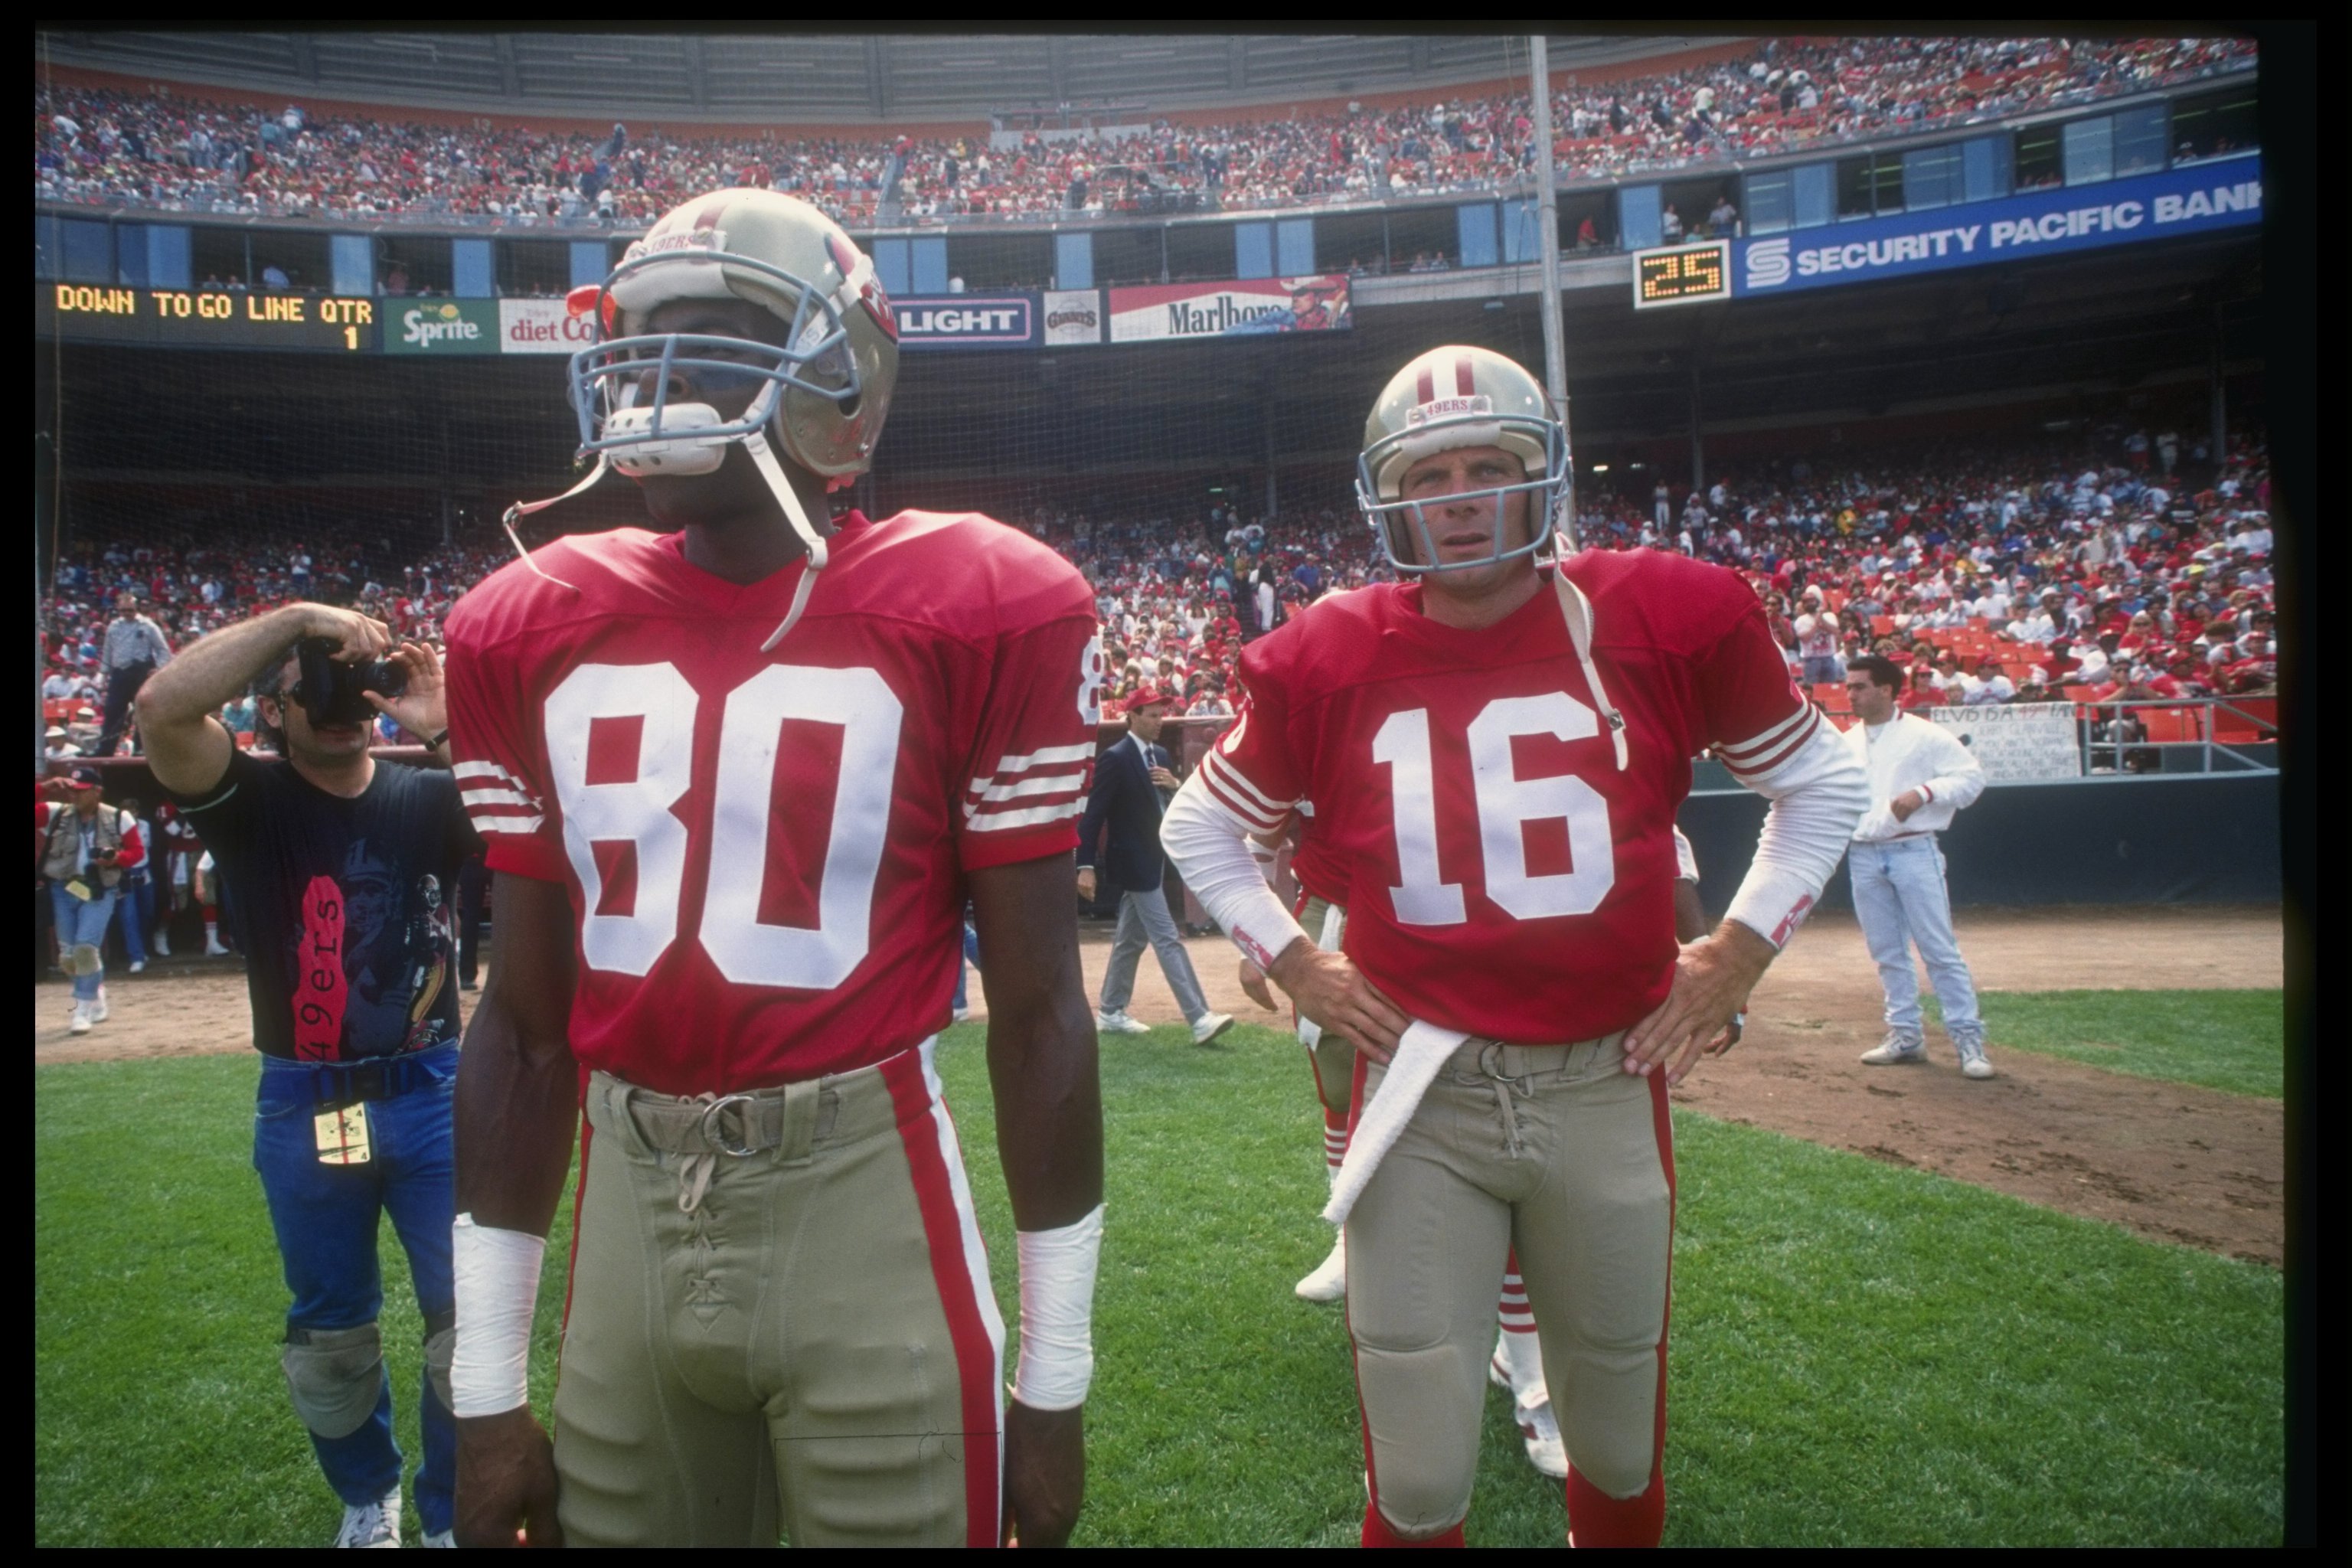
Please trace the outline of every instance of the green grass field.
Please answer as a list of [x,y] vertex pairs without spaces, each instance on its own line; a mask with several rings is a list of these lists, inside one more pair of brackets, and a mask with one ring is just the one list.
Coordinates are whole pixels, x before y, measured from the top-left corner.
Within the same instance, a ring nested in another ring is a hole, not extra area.
[[[2278,1275],[1749,1128],[1677,1115],[1681,1193],[1671,1381],[1667,1542],[1681,1544],[2252,1544],[2280,1539],[2283,1469],[2281,1292]],[[1110,1043],[1104,1055],[1110,1164],[1085,1544],[1350,1544],[1364,1498],[1351,1379],[1340,1312],[1296,1302],[1289,1286],[1323,1255],[1319,1125],[1306,1066],[1288,1036],[1243,1026],[1225,1049],[1193,1050],[1176,1028]],[[284,1299],[249,1149],[250,1061],[210,1058],[37,1069],[37,1544],[320,1544],[339,1517],[284,1396],[275,1352]],[[1496,1394],[1468,1534],[1474,1543],[1558,1544],[1564,1523],[1559,1490],[1531,1471]],[[954,1030],[940,1051],[1010,1319],[1012,1237],[992,1145],[979,1026]],[[386,1336],[411,1464],[420,1326],[388,1227]],[[532,1384],[542,1412],[550,1391],[569,1215],[552,1237]]]
[[[1980,994],[1979,1002],[1991,1048],[2030,1051],[2134,1076],[2195,1085],[2242,1095],[2275,1099],[2283,1095],[2284,1058],[2283,993],[2275,988],[2239,990],[2072,991]],[[1940,1010],[1929,997],[1929,1011],[1940,1023]]]

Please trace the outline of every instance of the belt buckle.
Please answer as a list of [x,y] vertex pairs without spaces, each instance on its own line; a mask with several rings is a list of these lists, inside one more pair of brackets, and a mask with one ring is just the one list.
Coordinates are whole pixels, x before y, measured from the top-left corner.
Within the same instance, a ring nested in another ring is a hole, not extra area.
[[740,1091],[723,1096],[706,1106],[698,1119],[698,1128],[707,1141],[720,1152],[736,1158],[748,1157],[759,1152],[754,1146],[730,1142],[726,1136],[720,1113],[730,1107],[740,1103],[748,1107],[755,1102],[755,1095]]
[[1507,1074],[1502,1071],[1504,1046],[1499,1040],[1488,1040],[1482,1043],[1477,1060],[1478,1069],[1488,1078],[1499,1082],[1512,1083],[1517,1081],[1519,1075]]

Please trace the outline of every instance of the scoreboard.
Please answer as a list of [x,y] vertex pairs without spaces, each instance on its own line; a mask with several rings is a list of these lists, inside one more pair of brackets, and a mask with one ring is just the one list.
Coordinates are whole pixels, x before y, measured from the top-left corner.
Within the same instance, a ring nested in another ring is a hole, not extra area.
[[339,353],[370,352],[380,346],[378,302],[369,298],[211,289],[184,289],[42,282],[36,285],[36,334],[73,340],[181,347],[240,348]]
[[1633,252],[1634,308],[1639,310],[1731,299],[1730,240],[1721,239],[1699,244],[1643,250]]

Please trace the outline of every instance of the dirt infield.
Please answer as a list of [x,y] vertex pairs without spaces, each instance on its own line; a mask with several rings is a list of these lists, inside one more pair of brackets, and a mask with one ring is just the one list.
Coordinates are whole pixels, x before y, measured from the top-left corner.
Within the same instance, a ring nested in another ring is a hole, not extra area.
[[[2279,1103],[2129,1077],[1990,1046],[2000,1076],[1986,1083],[1963,1079],[1942,1037],[1931,1036],[1931,1064],[1885,1073],[1854,1061],[1881,1034],[1877,981],[1851,916],[1826,915],[1813,921],[1759,987],[1745,1042],[1724,1058],[1703,1065],[1673,1097],[1694,1110],[1944,1174],[2164,1239],[2274,1265],[2282,1261],[2284,1158]],[[1994,991],[2279,986],[2282,975],[2280,914],[2273,909],[2155,909],[1963,911],[1956,924],[1980,988]],[[181,967],[110,983],[111,1019],[87,1037],[66,1034],[67,991],[55,981],[35,986],[35,1063],[237,1052],[249,1048],[244,980],[231,968]],[[1279,1023],[1239,991],[1231,949],[1218,939],[1189,942],[1213,1005],[1250,1022]],[[1130,1012],[1150,1024],[1181,1018],[1154,960],[1145,959]],[[1108,932],[1090,930],[1082,947],[1089,987],[1097,983],[1108,954]],[[1106,1051],[1168,1048],[1163,1043],[1111,1039]],[[1297,1090],[1313,1092],[1302,1063]]]

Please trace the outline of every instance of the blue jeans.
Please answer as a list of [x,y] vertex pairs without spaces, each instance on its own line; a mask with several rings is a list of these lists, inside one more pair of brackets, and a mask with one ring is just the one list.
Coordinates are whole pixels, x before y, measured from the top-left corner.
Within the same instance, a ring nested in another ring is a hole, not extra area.
[[[429,1332],[455,1321],[450,1236],[454,1218],[452,1106],[458,1052],[454,1043],[405,1060],[422,1086],[394,1098],[365,1102],[373,1157],[367,1163],[341,1166],[320,1163],[313,1122],[322,1095],[333,1094],[331,1068],[266,1057],[257,1099],[254,1165],[261,1177],[291,1298],[288,1328],[337,1331],[375,1322],[383,1301],[377,1243],[381,1215],[388,1212],[408,1258],[416,1299]],[[349,1506],[375,1502],[400,1484],[403,1458],[393,1436],[393,1396],[388,1378],[373,1413],[356,1431],[337,1439],[310,1435],[323,1471],[337,1496]],[[454,1420],[425,1375],[419,1380],[425,1458],[414,1489],[424,1531],[433,1534],[452,1526],[456,1442]]]
[[973,968],[980,968],[979,944],[975,929],[968,921],[963,924],[962,954],[958,966],[957,978],[952,1005],[954,1010],[961,1012],[966,1010],[968,1003],[965,964],[967,963]]
[[125,946],[129,957],[134,963],[144,963],[148,956],[146,938],[152,922],[154,903],[152,882],[143,872],[128,876],[121,889],[119,907]]
[[[104,940],[118,897],[118,889],[99,889],[94,897],[86,900],[75,898],[62,883],[52,883],[50,888],[58,943],[61,961],[68,957],[74,947],[86,944],[102,954]],[[77,1002],[96,1000],[103,980],[102,965],[92,973],[73,976],[73,995]]]
[[1848,859],[1853,900],[1868,949],[1880,972],[1885,996],[1885,1018],[1889,1033],[1914,1046],[1923,1042],[1923,1022],[1911,950],[1916,945],[1942,1007],[1947,1034],[1963,1057],[1982,1052],[1983,1032],[1972,981],[1952,928],[1943,856],[1933,834],[1916,837],[1851,846]]

